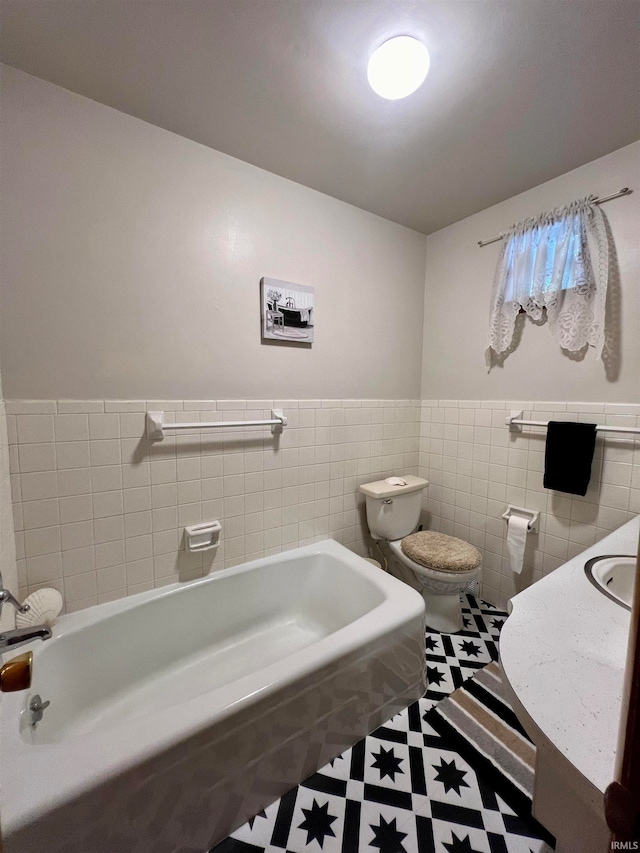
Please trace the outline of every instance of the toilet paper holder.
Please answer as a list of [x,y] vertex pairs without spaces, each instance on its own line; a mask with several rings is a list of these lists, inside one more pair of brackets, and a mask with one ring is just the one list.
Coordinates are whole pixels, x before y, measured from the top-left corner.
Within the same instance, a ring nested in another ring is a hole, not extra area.
[[538,533],[539,511],[529,509],[509,504],[506,512],[502,514],[503,518],[508,521],[512,515],[521,516],[528,520],[527,532]]

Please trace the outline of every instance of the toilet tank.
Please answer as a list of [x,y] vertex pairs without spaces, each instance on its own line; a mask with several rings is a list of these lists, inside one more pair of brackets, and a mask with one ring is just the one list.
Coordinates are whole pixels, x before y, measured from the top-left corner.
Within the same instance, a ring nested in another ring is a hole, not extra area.
[[410,475],[402,477],[393,477],[362,485],[358,488],[366,496],[366,512],[368,526],[373,539],[391,541],[403,538],[415,530],[420,516],[422,493],[429,481]]

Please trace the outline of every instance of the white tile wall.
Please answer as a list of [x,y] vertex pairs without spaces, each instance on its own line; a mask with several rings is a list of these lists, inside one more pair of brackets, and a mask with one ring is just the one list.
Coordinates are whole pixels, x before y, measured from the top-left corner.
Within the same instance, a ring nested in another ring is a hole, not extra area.
[[[482,597],[504,608],[508,598],[580,552],[640,512],[640,439],[599,433],[589,489],[585,498],[543,489],[545,429],[524,427],[521,433],[508,431],[504,419],[511,409],[523,410],[525,420],[575,420],[622,426],[640,426],[640,405],[630,404],[449,400],[425,400],[421,406],[419,474],[431,482],[424,502],[426,526],[469,540],[483,552]],[[514,578],[505,555],[506,522],[501,517],[509,503],[541,511],[539,534],[529,535],[522,574]]]
[[[5,494],[0,515],[0,557],[10,569],[15,553],[21,596],[44,585],[61,590],[70,611],[330,537],[365,555],[370,550],[359,483],[397,473],[419,473],[431,482],[425,498],[424,526],[465,538],[481,549],[484,563],[482,596],[502,607],[513,593],[548,573],[640,511],[640,440],[598,436],[590,488],[584,498],[543,490],[544,429],[510,433],[503,422],[509,409],[524,409],[524,418],[595,421],[612,425],[640,425],[640,406],[620,404],[449,400],[404,400],[6,401],[8,440],[2,441],[2,406],[0,402],[0,498]],[[144,439],[144,412],[164,409],[167,421],[249,420],[269,417],[272,406],[284,408],[290,423],[276,444],[268,428],[187,433],[152,443]],[[514,579],[506,561],[504,511],[508,502],[541,510],[540,533],[529,538],[523,573]],[[182,542],[182,527],[215,517],[223,523],[222,546],[211,556],[186,554]],[[15,552],[7,506],[8,480],[1,455],[10,459],[15,531]]]
[[[7,401],[7,418],[20,590],[22,596],[42,586],[54,586],[62,591],[69,611],[105,601],[330,537],[363,554],[367,553],[365,517],[357,491],[358,484],[392,474],[417,472],[420,401],[351,400],[61,401]],[[145,410],[165,410],[166,420],[199,421],[264,419],[273,406],[283,408],[290,422],[276,443],[269,429],[197,431],[151,443],[144,438]],[[223,523],[222,545],[212,556],[186,554],[181,543],[183,526],[216,517]]]

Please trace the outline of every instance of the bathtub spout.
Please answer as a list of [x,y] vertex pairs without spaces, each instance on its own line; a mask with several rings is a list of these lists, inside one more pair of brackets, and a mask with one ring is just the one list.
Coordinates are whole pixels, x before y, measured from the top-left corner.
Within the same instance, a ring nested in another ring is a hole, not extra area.
[[52,635],[51,629],[45,625],[39,625],[31,627],[17,629],[6,631],[0,634],[0,654],[18,647],[37,639],[44,640],[49,639]]

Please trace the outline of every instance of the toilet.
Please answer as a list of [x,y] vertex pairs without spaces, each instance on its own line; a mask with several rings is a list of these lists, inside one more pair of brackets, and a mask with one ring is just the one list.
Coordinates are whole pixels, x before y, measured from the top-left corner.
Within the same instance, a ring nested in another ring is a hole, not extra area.
[[478,577],[481,564],[480,552],[464,540],[434,531],[415,531],[420,516],[422,493],[429,483],[425,479],[409,475],[402,477],[392,477],[359,486],[365,496],[367,522],[373,540],[387,543],[391,558],[399,569],[410,569],[417,581],[425,602],[427,626],[446,633],[455,633],[463,628],[460,595],[470,582]]

